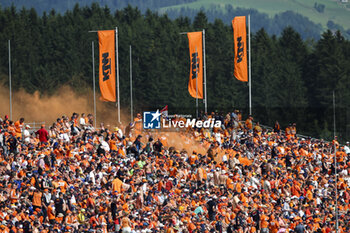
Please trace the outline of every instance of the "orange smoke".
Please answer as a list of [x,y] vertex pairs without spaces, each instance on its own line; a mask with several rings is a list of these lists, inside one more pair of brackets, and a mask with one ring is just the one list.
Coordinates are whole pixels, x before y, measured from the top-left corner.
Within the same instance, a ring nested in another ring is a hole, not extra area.
[[[166,145],[163,146],[169,147],[167,148],[173,147],[177,150],[186,150],[188,154],[190,154],[194,151],[201,154],[205,154],[208,148],[207,148],[198,142],[197,142],[193,139],[189,133],[185,133],[185,134],[177,132],[159,132],[155,133],[151,133],[151,134],[155,142],[159,137],[163,142],[162,137],[166,137]],[[145,144],[147,143],[145,135],[147,133],[143,133],[143,139]]]
[[[42,95],[38,92],[30,94],[23,90],[16,91],[12,93],[12,101],[13,121],[17,120],[21,117],[25,117],[25,122],[44,122],[48,125],[50,125],[59,117],[63,115],[70,117],[75,112],[80,114],[83,113],[87,114],[89,113],[93,114],[93,94],[91,89],[87,94],[76,94],[69,86],[65,86],[58,89],[54,95],[49,96],[44,94]],[[112,127],[117,124],[117,108],[115,103],[103,102],[99,101],[99,93],[96,94],[97,116],[98,127],[100,122],[102,122]],[[0,116],[10,115],[9,100],[9,89],[3,85],[0,85]],[[124,119],[122,113],[121,115],[122,120]]]

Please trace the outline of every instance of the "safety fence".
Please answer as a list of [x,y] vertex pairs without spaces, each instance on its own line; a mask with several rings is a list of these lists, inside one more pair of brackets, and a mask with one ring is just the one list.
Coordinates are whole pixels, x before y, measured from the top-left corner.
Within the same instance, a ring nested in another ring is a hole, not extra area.
[[28,125],[29,127],[30,125],[30,127],[29,131],[31,132],[35,132],[41,128],[41,125],[45,125],[45,122],[24,122],[24,127]]

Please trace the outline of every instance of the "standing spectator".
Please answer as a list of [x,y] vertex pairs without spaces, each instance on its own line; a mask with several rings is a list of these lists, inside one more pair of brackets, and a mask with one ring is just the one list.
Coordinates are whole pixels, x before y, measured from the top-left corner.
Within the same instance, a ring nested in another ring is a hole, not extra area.
[[41,125],[41,129],[39,129],[36,133],[38,136],[39,134],[39,139],[41,143],[46,143],[48,141],[49,137],[47,130],[45,129],[45,125],[43,125],[45,124]]
[[274,130],[274,132],[279,134],[280,132],[280,125],[278,121],[275,121]]
[[17,154],[17,142],[18,142],[16,138],[12,135],[10,135],[9,139],[7,141],[8,145],[8,149],[10,153]]
[[26,124],[25,129],[23,133],[24,142],[27,143],[31,142],[30,141],[30,134],[29,129],[31,128],[28,124],[27,126]]
[[86,125],[87,127],[88,122],[86,122],[86,120],[85,113],[82,113],[80,119],[79,120],[79,124],[82,129],[85,129]]
[[161,141],[160,142],[160,138],[158,138],[158,139],[153,145],[153,150],[156,152],[160,153],[162,151],[163,145]]
[[136,146],[137,153],[140,153],[142,148],[141,149],[142,145],[141,140],[142,136],[140,135],[139,134],[134,142],[135,148]]
[[349,155],[350,153],[349,141],[348,143],[347,141],[345,147],[344,145],[344,150],[347,155]]
[[24,120],[24,118],[20,118],[20,120],[16,121],[14,125],[15,126],[16,138],[22,138],[22,131]]
[[248,130],[252,130],[253,128],[253,118],[250,114],[249,116],[245,122],[245,126]]
[[217,198],[215,194],[207,203],[208,209],[207,207],[208,211],[209,219],[210,221],[214,221],[215,219],[217,206],[217,202],[216,200]]
[[293,137],[297,136],[296,135],[296,123],[293,123],[290,127],[290,132]]

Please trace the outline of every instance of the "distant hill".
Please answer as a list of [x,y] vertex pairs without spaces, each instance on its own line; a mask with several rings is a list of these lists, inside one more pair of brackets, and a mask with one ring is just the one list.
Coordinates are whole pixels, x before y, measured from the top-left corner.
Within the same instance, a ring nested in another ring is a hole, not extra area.
[[53,9],[61,14],[73,8],[77,3],[80,6],[89,6],[93,3],[99,3],[100,6],[108,6],[113,12],[117,9],[122,9],[129,5],[133,6],[137,6],[142,12],[148,9],[155,10],[166,7],[170,6],[174,6],[186,4],[196,1],[197,0],[2,0],[0,3],[1,6],[7,7],[12,5],[12,4],[18,8],[24,7],[29,8],[35,8],[38,13],[41,14],[45,11],[47,12]]
[[214,0],[199,0],[189,3],[182,4],[160,8],[160,12],[165,12],[170,9],[174,9],[178,10],[184,7],[191,9],[199,9],[203,8],[207,10],[214,8],[220,9],[224,13],[226,12],[225,7],[229,5],[235,8],[251,9],[255,9],[262,13],[266,13],[271,18],[278,14],[288,11],[291,11],[309,18],[313,22],[317,24],[321,24],[324,30],[327,28],[327,22],[332,21],[346,29],[350,29],[350,3],[342,3],[341,0]]
[[2,0],[0,6],[7,7],[13,5],[20,9],[23,7],[28,8],[33,8],[40,14],[51,11],[53,8],[57,12],[63,14],[68,10],[71,10],[77,3],[81,6],[90,6],[93,2],[97,2],[101,6],[108,6],[113,12],[117,9],[125,8],[128,4],[138,7],[143,13],[148,9],[159,12],[161,14],[166,13],[173,19],[181,16],[185,16],[193,19],[200,9],[205,12],[210,22],[212,22],[217,18],[222,19],[225,23],[229,24],[235,15],[244,15],[251,14],[252,32],[255,32],[263,27],[270,34],[274,34],[279,35],[286,26],[291,26],[302,35],[304,39],[309,38],[319,39],[321,33],[327,29],[336,30],[340,30],[346,38],[350,38],[350,3],[343,3],[339,0],[117,0],[18,0]]

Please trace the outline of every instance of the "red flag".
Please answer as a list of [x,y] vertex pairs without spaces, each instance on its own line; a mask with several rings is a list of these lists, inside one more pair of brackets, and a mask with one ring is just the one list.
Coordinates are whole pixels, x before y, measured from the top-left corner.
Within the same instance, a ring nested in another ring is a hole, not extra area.
[[159,112],[163,115],[161,116],[167,117],[168,115],[168,105],[167,105]]

